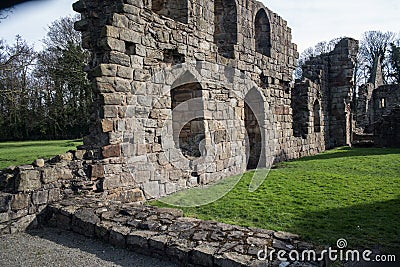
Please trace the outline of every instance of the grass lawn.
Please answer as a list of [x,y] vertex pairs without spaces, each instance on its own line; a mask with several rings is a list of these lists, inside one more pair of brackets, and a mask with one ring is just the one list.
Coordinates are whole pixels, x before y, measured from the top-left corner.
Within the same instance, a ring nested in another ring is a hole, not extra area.
[[[350,248],[377,248],[382,251],[399,254],[400,244],[400,149],[379,149],[375,148],[363,149],[340,148],[325,152],[316,156],[279,164],[276,169],[271,170],[267,178],[258,190],[252,193],[248,190],[251,179],[251,173],[245,174],[229,193],[213,203],[204,206],[188,208],[182,208],[186,216],[246,226],[253,226],[268,229],[286,231],[298,234],[304,239],[318,245],[325,245],[334,246],[339,238],[346,238]],[[189,200],[201,196],[205,198],[213,196],[220,185],[206,189],[197,189],[178,193],[166,199],[167,201],[176,200]],[[161,200],[151,203],[152,205],[172,207]]]
[[60,141],[58,140],[56,141],[34,141],[12,142],[0,142],[0,169],[13,165],[13,166],[25,164],[31,164],[35,159],[40,158],[50,158],[56,155],[64,153],[70,150],[76,149],[76,146],[82,145],[82,140],[64,140]]

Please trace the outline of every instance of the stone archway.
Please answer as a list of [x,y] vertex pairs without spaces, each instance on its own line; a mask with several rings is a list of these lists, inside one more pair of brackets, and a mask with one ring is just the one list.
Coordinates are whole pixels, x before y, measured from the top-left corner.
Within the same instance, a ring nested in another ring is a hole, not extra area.
[[253,88],[247,93],[245,97],[244,112],[244,116],[245,126],[248,138],[246,145],[246,150],[248,161],[247,165],[247,169],[256,169],[260,167],[265,167],[265,126],[264,128],[265,111],[263,98],[261,94],[257,89]]

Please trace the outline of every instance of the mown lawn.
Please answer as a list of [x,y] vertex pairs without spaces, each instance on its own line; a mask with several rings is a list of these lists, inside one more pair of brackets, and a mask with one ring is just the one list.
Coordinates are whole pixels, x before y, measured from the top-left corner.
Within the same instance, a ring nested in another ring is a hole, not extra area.
[[64,140],[60,141],[59,140],[55,141],[34,141],[12,142],[0,142],[0,169],[2,169],[12,165],[15,166],[25,164],[31,164],[35,159],[40,158],[50,158],[56,155],[64,153],[70,150],[76,149],[76,146],[82,145],[82,140]]
[[[253,226],[268,229],[286,231],[299,234],[304,240],[310,241],[318,245],[325,245],[334,246],[339,238],[346,238],[350,248],[375,248],[385,251],[399,254],[400,244],[400,149],[379,149],[375,148],[363,149],[338,148],[316,156],[279,164],[276,169],[272,169],[266,179],[257,191],[253,192],[248,191],[252,173],[245,174],[231,191],[217,201],[207,205],[196,207],[182,208],[186,216],[246,226]],[[187,204],[197,197],[205,199],[210,198],[216,192],[223,190],[224,185],[218,185],[214,188],[197,189],[179,193],[163,200],[151,203],[158,206],[172,206],[164,203],[180,203]]]

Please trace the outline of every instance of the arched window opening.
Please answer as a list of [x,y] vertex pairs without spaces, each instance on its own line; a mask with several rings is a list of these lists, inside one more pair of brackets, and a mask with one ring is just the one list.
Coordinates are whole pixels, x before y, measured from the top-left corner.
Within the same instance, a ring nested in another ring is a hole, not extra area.
[[214,0],[214,41],[218,48],[218,53],[223,56],[227,58],[234,58],[234,47],[237,43],[237,9],[236,4],[234,0]]
[[313,110],[314,118],[314,132],[321,132],[321,114],[320,105],[318,100],[316,100],[314,104]]
[[271,46],[272,48],[271,39],[271,29],[269,20],[267,15],[264,9],[262,9],[257,12],[255,20],[255,46],[256,52],[258,52],[262,54],[270,57],[271,55]]

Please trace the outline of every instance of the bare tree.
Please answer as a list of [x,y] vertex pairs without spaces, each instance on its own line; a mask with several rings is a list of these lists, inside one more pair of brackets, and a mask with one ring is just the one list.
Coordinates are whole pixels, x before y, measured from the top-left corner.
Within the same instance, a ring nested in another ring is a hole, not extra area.
[[391,44],[390,55],[390,62],[392,70],[389,77],[393,83],[400,84],[400,39],[393,43]]
[[367,75],[367,77],[363,77],[363,81],[368,80],[373,68],[375,61],[379,59],[381,63],[384,83],[388,83],[391,70],[389,59],[389,52],[390,44],[394,42],[396,34],[392,32],[370,31],[364,32],[363,38],[360,43],[359,58],[359,70],[361,70],[363,74],[359,74],[359,76]]
[[2,48],[0,52],[0,123],[3,127],[0,127],[0,139],[7,138],[12,132],[16,140],[28,135],[31,122],[31,108],[37,100],[32,97],[32,90],[33,86],[32,71],[35,65],[36,55],[32,46],[30,46],[18,35],[14,44],[9,46],[2,42]]
[[51,24],[47,35],[44,41],[46,46],[44,50],[38,53],[34,52],[33,48],[18,36],[15,43],[10,46],[0,39],[0,140],[21,139],[35,139],[74,138],[81,137],[87,133],[92,103],[92,90],[83,70],[88,61],[89,56],[87,51],[83,50],[80,44],[81,39],[79,34],[73,30],[74,18],[66,17],[58,20]]
[[81,34],[74,30],[74,24],[78,19],[80,15],[77,15],[73,17],[67,16],[55,21],[49,26],[49,30],[46,37],[42,40],[47,47],[47,48],[60,50],[65,49],[71,44],[80,44],[81,40]]

